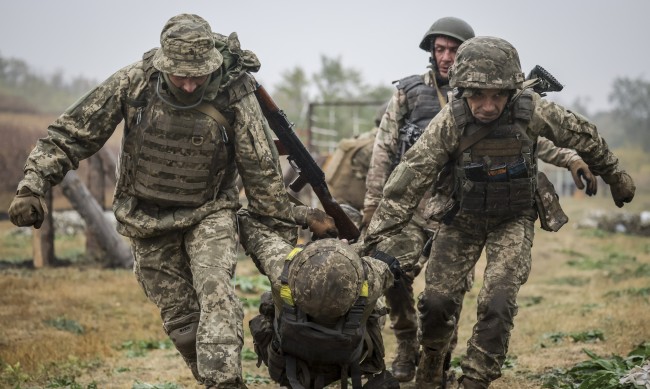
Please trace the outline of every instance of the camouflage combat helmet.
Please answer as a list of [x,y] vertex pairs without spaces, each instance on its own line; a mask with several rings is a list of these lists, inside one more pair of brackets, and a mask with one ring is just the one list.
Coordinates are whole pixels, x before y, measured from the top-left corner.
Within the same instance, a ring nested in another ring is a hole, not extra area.
[[348,244],[338,239],[322,239],[309,244],[301,251],[294,256],[289,266],[287,281],[295,304],[308,315],[316,319],[329,320],[343,316],[352,306],[360,295],[365,278],[362,260]]
[[424,51],[430,52],[432,45],[432,41],[436,36],[441,35],[447,36],[463,42],[475,36],[474,30],[468,23],[461,19],[454,17],[443,17],[434,22],[424,36],[419,46]]
[[497,37],[481,36],[465,41],[458,49],[454,65],[449,70],[450,87],[463,88],[500,89],[516,89],[521,88],[524,78],[518,54],[515,48],[507,41]]
[[183,77],[200,77],[211,73],[220,67],[223,62],[223,58],[220,52],[216,49],[212,31],[207,21],[197,15],[191,14],[181,14],[171,18],[165,25],[161,33],[160,39],[161,47],[155,54],[153,60],[154,67],[161,72]]

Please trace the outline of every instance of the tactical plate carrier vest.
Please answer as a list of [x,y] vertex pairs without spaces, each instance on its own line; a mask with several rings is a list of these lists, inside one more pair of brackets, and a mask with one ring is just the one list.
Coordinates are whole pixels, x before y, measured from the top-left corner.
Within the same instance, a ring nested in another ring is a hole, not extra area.
[[[422,75],[413,75],[400,80],[397,85],[398,89],[403,90],[406,95],[409,109],[410,109],[409,122],[417,126],[424,131],[430,121],[442,108],[435,88],[426,84]],[[442,96],[446,96],[449,90],[449,86],[442,86],[440,91]]]
[[[487,135],[463,152],[455,166],[455,197],[460,203],[460,211],[473,214],[494,215],[506,215],[533,208],[536,186],[537,166],[536,145],[527,134],[526,130],[533,113],[532,92],[526,90],[517,100],[509,104],[497,122],[488,125],[495,126]],[[466,137],[483,127],[483,125],[472,120],[471,112],[464,99],[455,98],[450,102],[458,130]]]
[[[134,123],[126,127],[121,164],[125,174],[125,191],[134,197],[162,207],[196,207],[216,198],[223,180],[232,181],[236,173],[233,166],[232,134],[227,121],[213,108],[198,110],[209,103],[205,102],[195,109],[177,109],[162,101],[155,92],[160,75],[153,71],[151,63],[152,52],[147,52],[143,58],[146,75],[150,76],[147,90],[136,100],[126,102],[138,109],[137,117]],[[217,121],[216,115],[223,120]]]
[[[279,320],[275,321],[277,332],[279,336],[279,348],[282,352],[285,362],[286,377],[294,389],[304,389],[304,385],[299,381],[298,377],[302,377],[305,381],[314,383],[314,387],[321,388],[337,379],[341,379],[342,388],[347,388],[347,376],[349,370],[353,385],[353,389],[361,389],[361,377],[360,364],[363,350],[365,330],[362,319],[368,296],[367,271],[365,263],[363,264],[364,276],[364,285],[361,293],[349,311],[332,326],[325,326],[315,322],[294,303],[288,284],[288,269],[291,259],[299,249],[295,249],[287,258],[281,278],[282,311]],[[340,366],[340,376],[325,377],[321,376],[310,377],[310,370],[319,371],[318,366]],[[281,381],[281,372],[270,368],[269,373],[275,381]],[[273,361],[269,361],[269,366],[276,365]],[[275,357],[270,353],[269,358]]]

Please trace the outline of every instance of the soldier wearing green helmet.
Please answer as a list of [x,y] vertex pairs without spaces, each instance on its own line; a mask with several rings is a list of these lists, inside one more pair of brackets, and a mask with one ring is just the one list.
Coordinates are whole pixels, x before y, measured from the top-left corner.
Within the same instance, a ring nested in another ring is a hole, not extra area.
[[[382,117],[374,143],[369,171],[366,180],[367,191],[364,197],[362,226],[367,227],[381,199],[383,189],[392,170],[399,160],[403,151],[407,150],[427,124],[447,103],[447,94],[450,90],[447,73],[449,68],[453,63],[457,48],[464,41],[474,36],[474,32],[471,26],[463,20],[455,17],[444,17],[435,21],[425,34],[418,47],[430,54],[430,69],[424,74],[406,77],[396,82],[397,88]],[[422,216],[425,204],[424,200],[412,221],[406,225],[402,234],[392,237],[381,244],[379,249],[396,256],[407,272],[399,284],[387,291],[386,298],[390,311],[391,326],[397,339],[397,354],[392,364],[393,373],[401,382],[408,382],[414,378],[419,352],[417,337],[417,322],[412,285],[413,279],[419,272],[426,258],[420,255],[426,241],[431,237],[433,228]],[[406,131],[410,128],[416,128],[416,131]]]
[[181,14],[168,19],[160,35],[161,47],[146,52],[140,60],[119,70],[69,108],[49,127],[47,137],[40,139],[25,164],[24,177],[9,210],[11,221],[18,226],[40,226],[44,216],[43,196],[53,186],[61,182],[67,171],[77,168],[79,161],[96,153],[111,136],[120,122],[124,121],[124,133],[113,207],[120,233],[130,239],[134,256],[134,272],[147,297],[159,307],[164,329],[198,381],[209,388],[244,388],[240,354],[243,344],[243,309],[231,282],[236,267],[237,239],[236,210],[240,207],[236,182],[239,173],[246,190],[249,212],[287,240],[296,240],[296,224],[307,224],[323,231],[334,228],[333,221],[317,210],[304,209],[299,216],[289,202],[282,178],[277,152],[270,140],[269,129],[253,92],[256,84],[252,74],[261,66],[254,53],[241,49],[236,33],[226,36],[212,32],[207,21],[197,15]]
[[594,175],[601,176],[610,187],[614,203],[619,207],[633,200],[635,188],[632,178],[623,170],[594,125],[585,118],[536,94],[524,80],[517,51],[509,42],[497,37],[475,37],[464,42],[458,49],[455,62],[449,72],[450,84],[456,90],[448,105],[431,121],[418,141],[404,157],[387,182],[382,200],[369,226],[364,252],[370,252],[384,240],[399,233],[412,217],[417,204],[440,175],[448,177],[452,184],[443,187],[437,186],[433,204],[444,215],[431,246],[436,258],[427,263],[425,289],[418,302],[423,357],[433,369],[417,373],[416,388],[444,388],[443,366],[466,290],[466,279],[485,248],[487,260],[483,285],[478,295],[477,320],[468,343],[467,354],[461,363],[463,374],[459,380],[461,388],[486,388],[501,375],[501,367],[506,357],[510,333],[517,310],[516,299],[519,289],[526,281],[531,269],[531,253],[535,221],[542,213],[541,198],[538,194],[537,139],[542,136],[552,140],[555,146],[574,148]]

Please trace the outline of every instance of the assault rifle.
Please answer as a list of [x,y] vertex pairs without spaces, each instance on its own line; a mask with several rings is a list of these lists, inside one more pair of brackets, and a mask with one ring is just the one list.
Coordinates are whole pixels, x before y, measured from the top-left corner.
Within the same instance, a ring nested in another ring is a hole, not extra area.
[[325,180],[325,174],[299,139],[293,129],[293,125],[288,119],[283,111],[278,107],[262,85],[257,84],[255,95],[271,128],[278,138],[288,157],[289,162],[299,175],[288,187],[297,192],[309,183],[322,204],[324,211],[334,219],[340,237],[353,241],[359,237],[360,231],[343,210],[330,193]]
[[403,156],[413,145],[421,135],[424,130],[408,120],[407,120],[405,125],[398,130],[398,150],[391,164],[390,171],[391,172],[395,169],[401,160]]
[[563,85],[553,76],[549,72],[539,65],[536,65],[529,73],[526,79],[528,81],[532,81],[530,84],[535,92],[541,95],[541,96],[545,96],[547,92],[558,92],[563,89]]

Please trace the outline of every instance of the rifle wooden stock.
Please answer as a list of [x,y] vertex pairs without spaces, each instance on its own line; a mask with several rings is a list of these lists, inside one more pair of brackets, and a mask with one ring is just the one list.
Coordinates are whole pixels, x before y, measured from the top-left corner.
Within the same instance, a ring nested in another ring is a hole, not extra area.
[[278,138],[284,149],[290,163],[299,174],[295,187],[299,186],[298,182],[305,182],[309,183],[322,205],[325,212],[334,219],[340,237],[353,241],[359,237],[360,231],[343,210],[330,193],[325,180],[325,174],[299,139],[293,130],[293,125],[275,103],[262,85],[258,84],[255,94],[270,127]]

